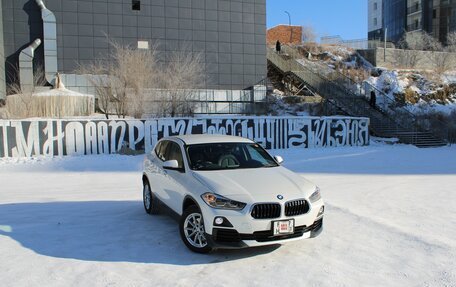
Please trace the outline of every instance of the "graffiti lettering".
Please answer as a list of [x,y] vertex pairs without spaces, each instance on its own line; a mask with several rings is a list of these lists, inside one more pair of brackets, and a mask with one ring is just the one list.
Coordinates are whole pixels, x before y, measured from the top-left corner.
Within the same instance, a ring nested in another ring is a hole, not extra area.
[[195,119],[179,118],[144,120],[97,120],[75,121],[67,120],[21,121],[0,121],[0,157],[28,157],[40,155],[49,156],[102,154],[117,153],[127,148],[133,151],[140,151],[151,152],[158,140],[165,136],[192,134],[222,134],[246,137],[251,139],[268,149],[307,148],[368,145],[369,141],[369,120],[365,118],[333,117],[324,118],[308,117],[240,117],[238,118],[223,118]]

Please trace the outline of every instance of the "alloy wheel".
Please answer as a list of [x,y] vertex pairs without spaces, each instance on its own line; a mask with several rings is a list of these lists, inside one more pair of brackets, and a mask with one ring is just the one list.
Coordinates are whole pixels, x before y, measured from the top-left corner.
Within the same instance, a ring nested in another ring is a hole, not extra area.
[[199,248],[204,248],[207,244],[202,216],[201,214],[197,213],[190,213],[186,218],[184,222],[184,233],[187,241],[193,246]]

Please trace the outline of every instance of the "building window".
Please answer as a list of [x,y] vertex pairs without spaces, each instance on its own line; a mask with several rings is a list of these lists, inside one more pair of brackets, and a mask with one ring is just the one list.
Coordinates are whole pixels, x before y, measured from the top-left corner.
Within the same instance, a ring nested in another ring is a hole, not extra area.
[[433,19],[436,19],[437,13],[436,9],[433,9]]
[[138,49],[147,49],[145,50],[149,49],[149,42],[147,41],[138,41]]
[[139,0],[133,0],[132,3],[132,10],[139,11],[141,10],[141,4]]
[[377,26],[378,24],[377,18],[374,18],[374,26]]
[[378,8],[377,2],[374,2],[374,10],[377,10]]

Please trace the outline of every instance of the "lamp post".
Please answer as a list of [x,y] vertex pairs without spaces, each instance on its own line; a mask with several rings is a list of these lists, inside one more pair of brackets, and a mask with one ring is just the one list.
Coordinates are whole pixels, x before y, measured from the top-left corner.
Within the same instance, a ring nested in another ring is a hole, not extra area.
[[293,30],[291,26],[291,16],[289,12],[288,11],[284,11],[288,16],[289,20],[290,36],[290,46],[292,43],[292,41],[293,37],[292,39],[293,34]]

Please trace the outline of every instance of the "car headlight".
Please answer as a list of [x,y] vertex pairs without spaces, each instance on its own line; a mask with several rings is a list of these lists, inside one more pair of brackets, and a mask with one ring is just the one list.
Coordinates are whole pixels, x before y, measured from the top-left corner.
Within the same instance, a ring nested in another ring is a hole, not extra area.
[[206,193],[201,196],[205,203],[214,208],[221,209],[237,210],[241,210],[247,205],[244,203],[232,200],[216,194],[212,193]]
[[321,195],[319,187],[316,187],[315,190],[309,198],[309,199],[312,203],[317,201],[321,199]]

